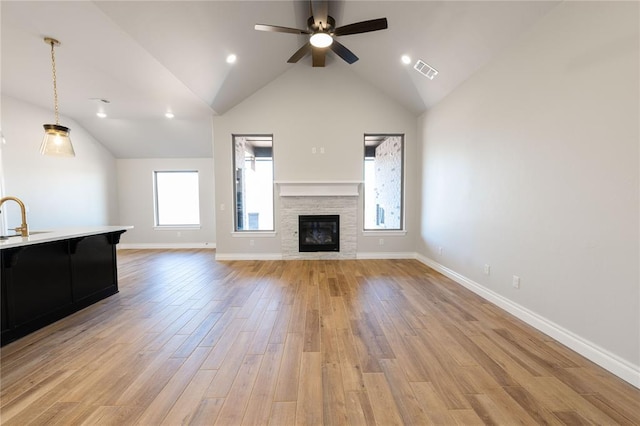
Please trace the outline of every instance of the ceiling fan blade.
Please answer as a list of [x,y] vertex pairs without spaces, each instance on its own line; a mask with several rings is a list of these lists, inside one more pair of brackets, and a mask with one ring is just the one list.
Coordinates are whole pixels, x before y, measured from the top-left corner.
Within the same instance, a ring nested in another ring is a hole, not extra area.
[[324,67],[325,65],[326,52],[326,48],[320,48],[312,47],[312,66],[315,67]]
[[324,29],[327,26],[328,14],[328,0],[311,0],[311,10],[314,20],[316,27],[319,27],[321,22]]
[[384,18],[377,19],[359,22],[343,26],[335,29],[334,34],[335,36],[339,36],[357,34],[386,29],[388,28],[387,20],[388,19]]
[[261,24],[256,24],[254,28],[259,31],[278,32],[284,33],[301,34],[311,34],[311,32],[307,30],[298,29],[286,27],[277,26]]
[[339,56],[345,61],[351,65],[359,59],[355,54],[343,45],[334,39],[330,47],[332,51],[336,53]]
[[308,42],[304,45],[289,58],[288,63],[296,63],[310,52],[311,48],[311,44]]

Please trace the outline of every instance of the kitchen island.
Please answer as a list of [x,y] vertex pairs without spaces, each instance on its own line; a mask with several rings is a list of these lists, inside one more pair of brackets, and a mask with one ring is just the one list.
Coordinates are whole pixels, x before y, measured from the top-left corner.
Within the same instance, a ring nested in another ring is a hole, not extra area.
[[1,305],[1,333],[0,344],[4,345],[118,292],[116,253],[116,246],[119,242],[121,234],[132,226],[102,226],[63,229],[59,230],[34,232],[27,237],[13,236],[0,241]]

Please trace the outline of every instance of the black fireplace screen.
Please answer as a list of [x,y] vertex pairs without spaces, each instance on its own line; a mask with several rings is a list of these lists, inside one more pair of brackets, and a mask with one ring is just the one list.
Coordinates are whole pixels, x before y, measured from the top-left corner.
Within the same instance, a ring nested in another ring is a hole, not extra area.
[[299,218],[299,252],[339,251],[339,215],[301,215]]

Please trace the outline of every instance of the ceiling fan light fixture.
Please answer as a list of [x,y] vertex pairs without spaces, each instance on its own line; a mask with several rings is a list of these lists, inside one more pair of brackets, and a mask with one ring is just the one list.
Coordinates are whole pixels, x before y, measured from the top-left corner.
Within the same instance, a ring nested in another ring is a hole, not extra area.
[[43,41],[51,46],[51,54],[54,98],[55,124],[44,124],[45,134],[40,149],[41,154],[52,156],[61,156],[74,157],[75,153],[69,135],[70,129],[59,124],[59,114],[57,88],[54,47],[61,43],[57,40],[46,36]]
[[308,41],[302,46],[288,59],[286,63],[296,63],[310,53],[313,67],[324,67],[327,54],[333,53],[349,64],[355,63],[359,59],[355,54],[334,37],[339,37],[388,29],[387,18],[381,18],[357,22],[341,26],[337,26],[334,18],[328,14],[332,2],[328,0],[309,0],[311,15],[307,20],[307,24],[305,29],[294,28],[262,24],[254,25],[255,30],[261,31],[285,33],[310,36]]
[[312,46],[319,48],[323,48],[328,47],[333,43],[333,39],[331,35],[327,33],[321,32],[313,34],[310,38],[310,42]]

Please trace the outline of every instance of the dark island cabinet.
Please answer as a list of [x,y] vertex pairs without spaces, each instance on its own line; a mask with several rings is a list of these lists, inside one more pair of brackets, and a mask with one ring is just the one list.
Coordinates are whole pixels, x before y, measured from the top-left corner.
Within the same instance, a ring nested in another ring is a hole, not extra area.
[[1,344],[4,345],[25,335],[118,292],[116,254],[116,246],[123,231],[94,235],[57,241],[27,245],[3,250],[0,253],[2,287]]
[[117,285],[115,247],[110,234],[103,234],[79,239],[75,239],[70,241],[72,278],[74,284],[72,288],[74,302],[78,303],[87,300],[92,301],[96,298],[101,299],[101,294],[107,292],[112,294],[117,292]]

